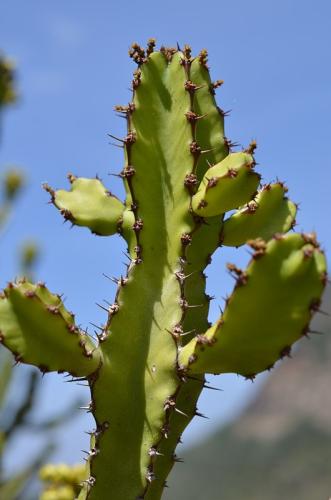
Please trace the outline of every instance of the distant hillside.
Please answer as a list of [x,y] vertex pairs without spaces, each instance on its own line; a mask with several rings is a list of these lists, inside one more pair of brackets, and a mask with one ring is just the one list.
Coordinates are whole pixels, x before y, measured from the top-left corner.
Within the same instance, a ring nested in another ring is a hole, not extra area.
[[[311,340],[303,340],[293,358],[280,363],[278,367],[270,376],[255,400],[234,423],[217,431],[203,443],[192,448],[184,454],[184,463],[176,466],[170,478],[169,488],[164,496],[164,500],[280,500],[328,500],[331,496],[331,317],[318,314],[313,323],[313,329],[326,333],[322,335],[311,335]],[[331,312],[331,290],[329,289],[324,300],[323,309]]]

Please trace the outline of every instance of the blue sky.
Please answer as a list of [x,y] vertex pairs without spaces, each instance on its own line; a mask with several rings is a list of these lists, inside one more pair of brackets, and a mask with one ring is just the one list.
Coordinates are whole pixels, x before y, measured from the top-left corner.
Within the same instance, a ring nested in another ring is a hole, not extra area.
[[[264,180],[282,179],[289,185],[291,199],[301,203],[297,229],[316,230],[324,248],[331,249],[329,214],[331,171],[329,148],[330,141],[331,73],[329,61],[331,4],[328,0],[316,2],[305,0],[255,0],[207,1],[128,2],[73,0],[60,0],[56,2],[12,0],[2,4],[0,16],[0,47],[16,61],[20,100],[3,118],[0,158],[0,165],[18,164],[27,171],[28,185],[5,232],[1,237],[1,284],[14,277],[18,244],[26,238],[35,237],[41,244],[43,255],[36,278],[44,280],[52,291],[64,293],[68,308],[76,312],[81,324],[104,322],[104,316],[94,303],[113,296],[114,288],[101,274],[117,275],[125,247],[118,238],[106,239],[94,237],[82,229],[69,230],[52,207],[46,204],[48,200],[41,188],[42,182],[47,181],[54,187],[67,186],[66,174],[70,171],[80,176],[93,176],[97,173],[114,192],[122,196],[120,181],[107,175],[122,168],[122,152],[109,144],[107,133],[124,134],[124,125],[112,110],[114,105],[127,103],[130,99],[129,86],[134,65],[127,55],[130,42],[137,41],[143,45],[152,35],[163,45],[190,43],[195,52],[208,47],[212,77],[225,79],[225,84],[218,92],[218,102],[223,109],[232,111],[226,123],[226,135],[234,141],[246,146],[253,137],[258,142],[257,159]],[[211,381],[225,392],[203,395],[198,409],[212,418],[207,422],[195,421],[183,440],[188,444],[237,412],[254,393],[257,387],[234,376],[225,376]],[[223,265],[229,260],[241,264],[247,260],[247,253],[242,249],[235,255],[227,251],[215,256],[210,272],[209,293],[217,297],[211,309],[211,319],[215,319],[223,296],[232,285]],[[76,395],[75,389],[63,383],[60,377],[46,376],[41,402],[43,415],[55,411]],[[80,440],[81,430],[91,428],[92,422],[83,416],[68,428],[68,438],[55,457],[71,461],[80,460],[82,448],[87,447],[87,437]]]

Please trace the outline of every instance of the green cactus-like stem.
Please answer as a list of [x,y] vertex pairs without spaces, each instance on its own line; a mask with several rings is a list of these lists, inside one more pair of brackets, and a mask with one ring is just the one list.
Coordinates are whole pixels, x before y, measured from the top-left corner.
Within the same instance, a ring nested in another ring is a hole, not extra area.
[[246,243],[249,239],[262,238],[268,241],[275,233],[285,233],[295,225],[296,205],[284,196],[287,190],[282,183],[266,184],[257,194],[254,201],[251,201],[243,207],[238,210],[224,222],[222,230],[222,244],[226,246],[240,246]]
[[[43,358],[47,369],[65,370],[86,377],[90,385],[92,398],[89,408],[96,420],[96,430],[92,433],[87,476],[79,496],[79,500],[111,500],[159,499],[172,466],[176,462],[175,449],[184,429],[197,413],[197,400],[204,386],[204,373],[236,372],[250,378],[290,352],[290,346],[305,333],[311,316],[317,306],[326,279],[325,260],[314,237],[310,235],[283,236],[294,224],[296,206],[286,198],[283,183],[268,185],[259,190],[260,175],[255,172],[254,142],[245,151],[233,153],[223,130],[224,113],[216,105],[214,94],[221,81],[211,83],[207,66],[207,53],[203,50],[198,57],[192,59],[190,48],[153,51],[155,42],[151,40],[146,51],[134,43],[129,54],[139,65],[133,79],[133,98],[129,105],[116,107],[127,117],[127,134],[122,141],[125,153],[125,164],[121,172],[126,192],[125,205],[113,197],[98,179],[77,179],[70,174],[71,191],[54,191],[46,185],[54,204],[66,219],[104,237],[119,232],[127,240],[130,262],[126,275],[118,277],[116,298],[109,308],[107,322],[98,334],[99,346],[88,347],[83,333],[76,330],[61,303],[56,304],[57,312],[50,320],[49,306],[54,296],[28,284],[17,283],[5,292],[2,306],[7,315],[0,323],[2,342],[23,360],[38,365]],[[204,271],[216,249],[222,245],[239,246],[249,241],[255,250],[253,261],[244,272],[231,265],[228,269],[236,275],[237,285],[221,319],[213,327],[208,324],[209,297],[205,293],[206,278]],[[55,331],[62,332],[57,336],[62,347],[47,355],[41,337],[54,339]],[[37,301],[35,316],[46,319],[40,322],[29,318],[29,301]],[[68,320],[80,340],[77,346],[76,337],[68,338]],[[61,365],[60,360],[72,356],[74,368]],[[225,213],[233,208],[238,210],[227,219]],[[273,325],[262,330],[262,326],[271,320]],[[273,291],[277,292],[274,305],[272,299]]]
[[[228,298],[226,311],[216,323],[203,335],[197,336],[186,345],[179,355],[179,363],[187,367],[194,373],[238,373],[248,378],[254,377],[256,373],[270,369],[279,358],[290,354],[292,344],[306,333],[306,326],[309,322],[312,314],[318,305],[315,300],[322,292],[324,284],[321,278],[325,269],[324,257],[313,236],[296,234],[286,235],[278,235],[267,244],[262,241],[251,243],[256,250],[246,271],[242,271],[232,264],[228,264],[229,270],[237,276],[237,285],[232,296]],[[272,293],[270,293],[270,283],[272,283]]]
[[[190,97],[185,88],[186,75],[179,63],[179,56],[175,54],[170,65],[162,53],[154,55],[142,70],[141,85],[136,91],[134,100],[135,110],[130,119],[128,134],[135,132],[135,142],[127,146],[127,162],[135,167],[135,173],[130,182],[133,200],[137,200],[135,227],[137,244],[140,248],[132,257],[133,261],[127,281],[118,294],[119,311],[111,320],[107,328],[107,338],[101,348],[110,360],[108,366],[103,366],[93,388],[93,399],[99,401],[109,386],[114,388],[104,405],[96,409],[97,421],[101,424],[111,416],[109,428],[100,438],[98,446],[107,448],[109,461],[106,468],[101,453],[93,459],[91,471],[93,477],[100,477],[91,493],[91,498],[100,498],[110,488],[115,498],[143,495],[154,478],[153,465],[158,456],[153,454],[162,438],[169,433],[167,429],[169,414],[182,409],[176,407],[176,394],[180,382],[176,369],[177,340],[188,305],[176,274],[184,271],[181,259],[185,259],[185,250],[195,223],[189,213],[190,195],[184,187],[184,179],[194,168],[189,146],[192,140],[191,127],[184,113],[190,109]],[[146,197],[147,184],[153,187]],[[183,421],[188,420],[184,414],[178,414]],[[125,386],[134,389],[127,392]],[[159,474],[158,480],[166,479]],[[143,262],[136,263],[140,256]]]
[[202,180],[197,193],[193,196],[192,203],[192,210],[201,216],[206,217],[221,215],[228,211],[238,207],[251,200],[257,190],[260,180],[260,175],[251,170],[254,165],[252,156],[243,152],[241,153],[230,153],[224,160],[210,168],[208,170]]
[[54,371],[68,372],[75,376],[87,376],[96,371],[101,362],[100,352],[86,334],[78,329],[74,323],[74,316],[65,309],[60,296],[51,294],[43,283],[32,285],[24,280],[17,283],[9,285],[0,298],[0,327],[1,335],[0,339],[4,345],[12,351],[17,362],[23,362],[37,366],[42,371]]
[[98,179],[91,179],[77,178],[70,173],[68,177],[72,187],[70,192],[63,190],[53,191],[50,187],[45,184],[44,188],[51,193],[53,203],[60,211],[65,219],[70,221],[76,225],[88,227],[94,234],[105,236],[109,236],[118,232],[123,222],[122,218],[124,209],[124,205],[103,186],[102,182]]

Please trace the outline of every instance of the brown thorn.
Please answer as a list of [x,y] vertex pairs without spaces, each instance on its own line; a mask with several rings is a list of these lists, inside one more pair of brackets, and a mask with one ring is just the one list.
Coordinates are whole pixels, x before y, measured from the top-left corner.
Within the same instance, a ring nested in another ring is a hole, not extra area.
[[54,202],[55,198],[55,190],[52,189],[47,183],[43,183],[42,186],[43,189],[50,194],[52,202]]
[[216,177],[212,177],[208,179],[207,188],[212,188],[216,186],[218,182],[218,178]]
[[136,140],[136,135],[134,131],[129,131],[125,138],[124,137],[124,142],[126,145],[130,145],[134,143]]
[[127,165],[119,175],[123,178],[130,178],[134,176],[135,172],[135,170],[133,166]]
[[188,233],[183,233],[181,236],[181,242],[183,246],[189,246],[192,240],[192,236]]
[[109,172],[108,175],[110,176],[122,178],[122,177],[121,173],[115,173]]
[[68,181],[69,179],[70,184],[71,184],[78,179],[77,178],[77,177],[71,173],[68,173],[67,176]]
[[96,302],[95,304],[103,310],[108,313],[109,313],[109,309]]
[[232,109],[225,111],[219,107],[217,107],[218,110],[221,116],[226,117],[230,116],[230,115],[232,111]]
[[108,133],[107,135],[112,138],[124,144],[125,142],[126,141],[120,138],[118,138],[118,137]]
[[149,449],[148,454],[150,456],[163,456],[165,455],[157,451],[156,446],[155,448],[154,446]]
[[183,415],[183,416],[188,418],[188,414],[187,414],[181,410],[176,407],[174,407],[174,410],[181,415]]
[[321,314],[329,317],[330,315],[331,314],[326,311],[319,309],[316,311]]
[[249,145],[244,151],[244,152],[248,154],[253,155],[257,147],[257,143],[256,140],[252,140]]
[[201,383],[205,382],[204,381],[204,379],[201,379],[192,375],[187,375],[187,378],[191,380],[197,381]]
[[147,44],[147,46],[146,53],[148,57],[151,53],[153,53],[156,43],[156,39],[154,38],[149,38]]
[[196,141],[193,140],[190,145],[190,152],[195,156],[201,155],[200,154],[201,152],[201,148]]
[[209,384],[205,384],[204,383],[203,388],[208,389],[214,390],[217,391],[223,391],[222,389],[208,385]]
[[317,331],[315,330],[310,330],[309,328],[308,333],[312,334],[323,335],[326,333],[324,332]]
[[104,328],[97,325],[91,322],[88,322],[95,328],[96,328],[101,331],[104,331]]
[[185,113],[185,115],[187,119],[190,123],[194,123],[203,118],[207,116],[206,114],[202,115],[199,115],[192,111],[189,111]]
[[224,137],[224,142],[229,149],[231,150],[231,149],[239,146],[239,144],[234,142],[233,142],[226,137]]
[[195,84],[190,80],[187,80],[184,85],[185,89],[192,94],[196,91],[204,87],[204,85],[201,85],[199,86]]
[[292,350],[291,346],[285,346],[280,352],[280,359],[285,358],[283,357],[287,357],[291,358],[291,348]]
[[202,49],[199,54],[198,58],[200,63],[203,67],[208,68],[207,64],[208,58],[208,53],[206,49]]
[[221,87],[224,83],[224,80],[219,79],[211,83],[210,88],[213,93],[217,88]]
[[192,51],[191,47],[187,44],[185,44],[182,52],[183,52],[184,55],[187,60],[190,61],[191,59],[191,55]]
[[196,410],[194,415],[202,418],[208,419],[210,418],[206,416],[198,411],[197,412]]
[[189,188],[192,188],[198,184],[198,180],[196,175],[192,173],[186,175],[184,181],[184,185]]
[[215,146],[214,148],[206,149],[208,150],[201,150],[201,154],[206,154],[208,153],[216,150]]
[[119,284],[119,280],[114,277],[109,276],[104,273],[102,273],[103,276],[117,285]]

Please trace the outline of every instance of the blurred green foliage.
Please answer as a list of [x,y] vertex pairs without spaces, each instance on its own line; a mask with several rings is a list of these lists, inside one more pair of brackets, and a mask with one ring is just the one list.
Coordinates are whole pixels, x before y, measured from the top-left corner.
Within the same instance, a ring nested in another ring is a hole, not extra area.
[[[0,345],[0,500],[27,500],[29,496],[27,488],[31,479],[35,478],[41,466],[47,459],[55,448],[55,444],[50,436],[50,432],[73,416],[80,402],[76,400],[63,412],[50,419],[35,422],[32,416],[42,376],[36,368],[25,369],[18,378],[23,387],[20,387],[20,397],[15,393],[15,399],[13,395],[13,382],[12,378],[14,363],[12,355]],[[27,465],[8,477],[4,470],[4,458],[14,439],[23,430],[45,435],[44,446],[29,460]],[[25,175],[18,167],[12,167],[5,170],[0,176],[0,232],[2,231],[13,209],[13,205],[25,184]],[[13,64],[0,53],[0,122],[2,118],[4,108],[15,102],[17,94],[14,85],[15,79]],[[21,275],[31,279],[34,269],[39,257],[39,249],[35,242],[31,240],[23,243],[19,251],[19,257],[18,268]],[[0,262],[1,267],[4,262]]]

